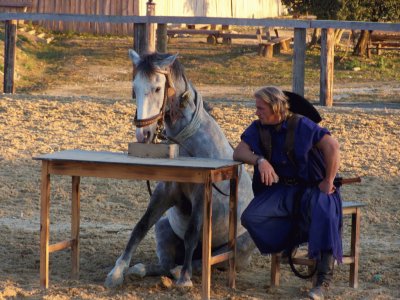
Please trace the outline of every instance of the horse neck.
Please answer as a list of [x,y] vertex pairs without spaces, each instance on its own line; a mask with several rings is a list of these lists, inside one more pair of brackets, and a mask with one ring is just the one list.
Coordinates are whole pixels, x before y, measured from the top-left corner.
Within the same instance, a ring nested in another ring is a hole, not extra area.
[[[205,111],[203,104],[202,97],[190,83],[189,85],[189,98],[188,105],[182,112],[183,117],[177,121],[175,125],[167,128],[167,132],[174,142],[178,143],[189,156],[220,158],[232,158],[232,149],[229,143],[221,129],[214,119]],[[180,94],[185,91],[180,90]]]
[[[180,132],[186,128],[187,126],[191,126],[191,123],[195,114],[197,109],[202,109],[202,107],[197,107],[198,102],[196,98],[196,91],[188,81],[187,88],[184,79],[177,81],[175,81],[176,97],[173,102],[179,106],[179,117],[173,125],[170,120],[165,123],[168,136],[174,137],[178,136]],[[181,101],[181,96],[186,92],[188,92],[189,97],[187,101],[187,105],[181,108],[179,103],[175,103]]]

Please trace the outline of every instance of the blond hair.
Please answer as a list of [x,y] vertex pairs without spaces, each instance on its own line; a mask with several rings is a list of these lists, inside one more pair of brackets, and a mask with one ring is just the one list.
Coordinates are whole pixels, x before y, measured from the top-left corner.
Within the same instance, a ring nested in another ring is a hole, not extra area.
[[266,86],[261,88],[254,93],[254,97],[258,98],[262,100],[271,106],[274,113],[279,115],[280,122],[284,120],[290,115],[288,99],[287,97],[280,88],[273,86]]

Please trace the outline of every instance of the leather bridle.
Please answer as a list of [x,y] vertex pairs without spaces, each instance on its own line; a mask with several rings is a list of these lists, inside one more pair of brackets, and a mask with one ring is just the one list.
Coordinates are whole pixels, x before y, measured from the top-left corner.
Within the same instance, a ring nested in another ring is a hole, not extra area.
[[[169,106],[169,112],[172,120],[174,117],[173,113],[177,114],[172,110],[172,106],[176,93],[175,86],[172,77],[170,69],[166,70],[162,70],[158,68],[155,72],[165,75],[166,79],[165,83],[164,94],[163,102],[161,107],[159,113],[151,117],[144,119],[137,119],[137,109],[134,118],[134,125],[138,128],[145,127],[157,122],[156,134],[155,134],[151,143],[154,143],[157,138],[161,139],[165,139],[165,136],[161,135],[164,129],[164,118]],[[189,93],[189,85],[187,79],[184,74],[183,77],[185,84],[185,90],[180,97],[180,105],[182,104],[182,100],[188,97]]]

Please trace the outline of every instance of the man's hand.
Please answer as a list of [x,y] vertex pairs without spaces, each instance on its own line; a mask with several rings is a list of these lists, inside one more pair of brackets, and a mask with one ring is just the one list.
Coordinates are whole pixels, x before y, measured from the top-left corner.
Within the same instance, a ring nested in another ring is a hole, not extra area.
[[258,169],[260,173],[261,178],[261,182],[268,186],[270,186],[274,183],[278,183],[279,179],[278,175],[275,173],[274,169],[270,163],[265,159],[260,159],[262,160],[258,160]]
[[329,181],[325,179],[324,180],[320,182],[319,187],[320,191],[321,191],[327,194],[331,194],[335,192],[336,188],[333,183],[334,182]]

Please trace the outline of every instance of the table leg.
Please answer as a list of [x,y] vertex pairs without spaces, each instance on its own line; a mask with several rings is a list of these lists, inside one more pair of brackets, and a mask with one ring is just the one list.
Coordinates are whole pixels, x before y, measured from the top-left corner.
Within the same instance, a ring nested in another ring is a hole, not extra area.
[[202,299],[210,299],[210,292],[211,270],[211,250],[212,230],[211,232],[212,224],[212,190],[211,177],[209,176],[204,185],[204,207],[203,224],[203,228],[202,263]]
[[238,173],[238,169],[236,166],[235,171],[236,176],[230,180],[230,185],[229,220],[229,234],[228,249],[233,252],[229,260],[228,286],[235,289],[235,285],[236,273],[235,271],[236,267],[236,250],[237,246],[236,242],[237,234],[237,208],[238,198],[237,200],[238,194],[238,179],[237,175]]
[[80,176],[72,176],[72,196],[71,219],[71,248],[72,270],[72,278],[78,279],[79,275],[79,241],[80,219]]
[[49,278],[49,227],[50,223],[49,221],[50,199],[50,175],[48,172],[48,164],[47,160],[42,162],[41,177],[41,189],[40,212],[40,284],[41,288],[48,288]]

